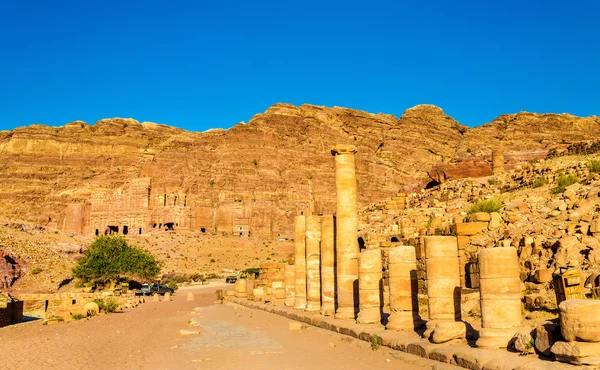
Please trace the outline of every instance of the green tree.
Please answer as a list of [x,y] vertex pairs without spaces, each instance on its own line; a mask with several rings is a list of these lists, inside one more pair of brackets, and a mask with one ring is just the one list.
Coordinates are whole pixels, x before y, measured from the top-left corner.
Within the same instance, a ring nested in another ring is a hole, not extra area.
[[85,281],[115,281],[122,277],[150,279],[160,273],[160,267],[154,256],[147,251],[138,247],[129,245],[124,237],[117,236],[99,236],[92,243],[82,259],[79,260],[77,264],[73,269],[74,276]]

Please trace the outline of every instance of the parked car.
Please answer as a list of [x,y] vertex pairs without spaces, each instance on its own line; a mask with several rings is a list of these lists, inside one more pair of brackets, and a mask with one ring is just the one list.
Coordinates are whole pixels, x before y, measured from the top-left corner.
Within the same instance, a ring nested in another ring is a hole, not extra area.
[[237,280],[237,276],[231,275],[233,276],[227,276],[226,279],[226,283],[235,283]]
[[145,284],[143,285],[141,289],[141,294],[144,295],[154,295],[156,294],[163,295],[168,292],[173,295],[174,291],[174,290],[164,285],[158,284],[160,283],[156,283],[151,285]]

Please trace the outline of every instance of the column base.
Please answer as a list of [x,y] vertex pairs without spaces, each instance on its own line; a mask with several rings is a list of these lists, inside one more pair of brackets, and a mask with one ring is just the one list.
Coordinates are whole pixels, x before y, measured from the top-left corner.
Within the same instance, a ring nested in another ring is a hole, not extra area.
[[474,346],[481,348],[490,348],[499,349],[497,348],[507,349],[509,343],[514,335],[518,330],[518,328],[508,329],[484,328],[479,329],[479,337],[476,342]]
[[348,320],[356,320],[355,311],[359,311],[354,307],[338,307],[334,317],[335,319]]
[[418,328],[422,327],[425,323],[417,313],[412,311],[403,311],[399,312],[394,312],[390,314],[386,328],[387,330],[402,331],[413,331]]
[[320,311],[320,302],[311,301],[307,301],[305,310],[308,312],[316,312]]
[[296,299],[294,305],[294,309],[298,309],[302,310],[306,309],[306,305],[307,303],[305,299],[300,300]]
[[356,321],[359,324],[381,324],[381,317],[380,308],[377,307],[373,308],[364,308],[359,310]]
[[439,344],[448,342],[452,340],[462,340],[466,339],[466,325],[464,322],[456,321],[439,321],[436,326],[431,336],[431,342]]
[[335,308],[334,303],[323,303],[321,307],[320,313],[325,316],[333,316],[335,313]]

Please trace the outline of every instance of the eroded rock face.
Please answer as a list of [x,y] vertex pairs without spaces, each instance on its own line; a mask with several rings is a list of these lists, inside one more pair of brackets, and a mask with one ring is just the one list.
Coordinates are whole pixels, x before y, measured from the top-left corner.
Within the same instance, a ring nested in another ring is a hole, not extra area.
[[[193,226],[205,228],[207,232],[231,232],[237,224],[243,233],[266,238],[292,237],[294,215],[309,208],[308,178],[312,178],[312,189],[315,213],[334,213],[335,206],[334,162],[328,153],[335,144],[355,144],[361,154],[357,159],[357,177],[359,184],[359,203],[363,204],[394,195],[403,187],[419,188],[428,182],[425,168],[452,157],[466,129],[434,106],[417,106],[406,111],[399,119],[391,115],[375,114],[344,108],[330,108],[307,105],[276,104],[262,114],[257,114],[247,123],[241,123],[228,130],[215,129],[203,133],[189,132],[164,125],[119,118],[102,120],[91,126],[79,120],[58,128],[34,125],[0,133],[0,217],[25,220],[57,229],[79,233],[103,233],[110,224],[99,221],[93,226],[85,218],[92,203],[104,200],[94,196],[131,188],[134,179],[151,178],[150,209],[161,201],[168,207],[176,197],[176,207],[185,198],[185,209],[179,214],[183,224],[194,218]],[[151,217],[155,220],[143,220],[148,226],[173,221],[160,213],[140,214],[131,211],[131,204],[119,209],[109,202],[110,212],[123,212],[136,226],[134,232],[139,233],[141,218]]]
[[21,277],[22,273],[22,269],[24,262],[20,258],[13,256],[2,250],[0,250],[0,289],[5,290],[10,289],[15,282]]
[[[423,188],[432,178],[439,182],[457,178],[487,176],[491,171],[491,148],[500,143],[504,151],[507,171],[520,161],[542,158],[553,148],[562,147],[600,134],[598,117],[581,118],[567,115],[521,113],[501,116],[489,124],[473,129],[461,125],[434,105],[420,105],[406,110],[400,118],[386,114],[375,114],[339,107],[330,108],[308,105],[277,104],[245,123],[241,123],[228,130],[216,129],[201,133],[189,132],[169,126],[123,118],[103,119],[92,125],[79,121],[71,122],[62,127],[34,125],[0,133],[0,217],[23,220],[56,229],[79,233],[103,233],[110,226],[115,226],[110,214],[98,214],[94,226],[90,222],[91,204],[104,201],[96,196],[130,188],[139,179],[152,179],[147,199],[150,211],[142,212],[110,202],[109,213],[122,212],[136,227],[128,232],[144,233],[150,227],[173,223],[217,233],[240,233],[264,238],[293,237],[293,216],[313,208],[315,214],[330,214],[335,212],[334,163],[328,153],[336,144],[351,144],[359,148],[356,162],[359,206]],[[156,207],[161,202],[167,209],[163,212]]]

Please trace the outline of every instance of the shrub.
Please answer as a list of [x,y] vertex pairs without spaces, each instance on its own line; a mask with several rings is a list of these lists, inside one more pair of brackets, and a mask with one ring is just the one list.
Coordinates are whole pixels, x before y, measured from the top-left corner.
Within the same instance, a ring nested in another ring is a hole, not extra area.
[[217,261],[213,258],[211,258],[210,262],[213,263],[215,263]]
[[579,182],[579,180],[575,175],[571,174],[566,175],[564,174],[560,174],[557,180],[557,187],[552,190],[552,193],[555,194],[563,193],[565,191],[566,187]]
[[587,166],[588,170],[592,173],[599,173],[600,171],[600,160],[590,160],[587,164]]
[[34,275],[36,275],[43,271],[41,268],[37,267],[36,267],[32,269],[31,272]]
[[72,314],[71,317],[74,320],[80,320],[86,317],[85,315],[78,313],[74,313],[76,314]]
[[491,178],[490,178],[487,180],[489,185],[494,185],[495,183],[495,179]]
[[121,276],[134,277],[146,280],[152,279],[160,272],[160,268],[155,258],[147,251],[135,246],[130,246],[124,238],[119,236],[100,236],[93,241],[83,258],[79,260],[77,264],[73,269],[74,276],[85,281],[117,281]]
[[117,308],[119,304],[118,299],[114,297],[108,297],[104,299],[94,299],[94,302],[98,305],[100,309],[106,313],[110,313],[114,312]]
[[481,200],[476,203],[472,205],[467,214],[474,214],[472,213],[482,212],[489,213],[496,212],[503,208],[503,203],[501,199],[496,198],[492,198],[487,200]]
[[542,186],[547,184],[548,183],[547,179],[543,177],[539,177],[532,183],[533,188],[537,188],[542,187]]
[[178,288],[178,284],[176,280],[172,279],[168,279],[163,285],[164,285],[174,290],[175,292]]
[[382,339],[376,334],[374,334],[371,338],[371,349],[373,350],[377,350],[381,347],[382,343]]

